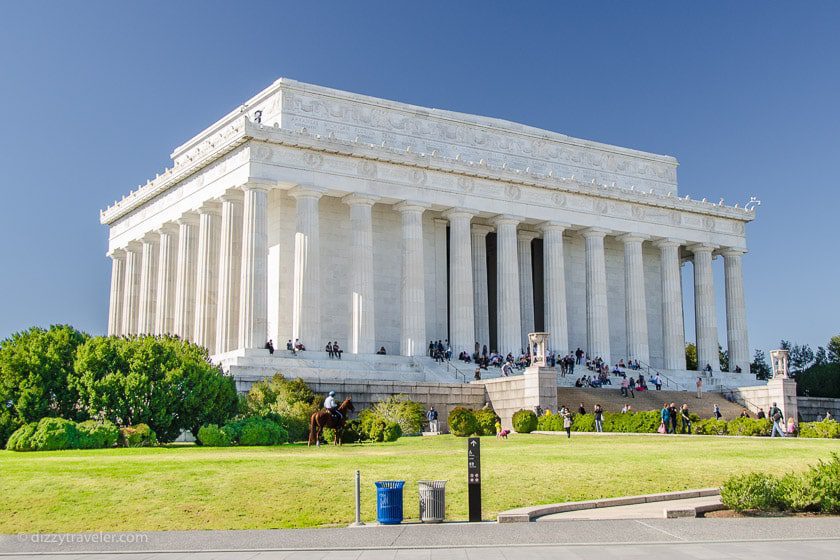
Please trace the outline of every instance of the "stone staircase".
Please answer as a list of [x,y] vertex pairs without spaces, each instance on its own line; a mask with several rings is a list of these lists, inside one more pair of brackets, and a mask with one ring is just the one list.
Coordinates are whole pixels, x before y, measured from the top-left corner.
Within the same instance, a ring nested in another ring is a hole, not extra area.
[[591,412],[597,402],[608,412],[620,412],[624,404],[630,404],[635,411],[660,410],[664,402],[674,402],[679,408],[684,403],[688,404],[690,411],[697,414],[702,418],[707,418],[712,416],[714,404],[719,406],[724,419],[730,420],[739,416],[744,407],[726,400],[720,393],[704,392],[701,399],[697,399],[695,392],[656,390],[639,392],[635,392],[635,398],[622,396],[618,388],[576,388],[558,387],[558,406],[565,405],[575,412],[582,401],[587,412]]

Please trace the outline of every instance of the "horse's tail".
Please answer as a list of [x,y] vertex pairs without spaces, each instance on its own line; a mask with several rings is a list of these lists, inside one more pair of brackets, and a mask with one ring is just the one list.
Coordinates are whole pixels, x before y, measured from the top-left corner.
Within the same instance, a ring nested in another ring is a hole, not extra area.
[[316,441],[314,441],[317,436],[317,412],[312,412],[310,419],[310,426],[308,442],[309,447]]

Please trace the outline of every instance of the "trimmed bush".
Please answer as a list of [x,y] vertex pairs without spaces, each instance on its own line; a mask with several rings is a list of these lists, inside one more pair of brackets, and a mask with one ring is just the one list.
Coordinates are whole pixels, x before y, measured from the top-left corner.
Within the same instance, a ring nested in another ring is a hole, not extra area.
[[[595,432],[595,419],[594,414],[574,414],[572,420],[571,430],[578,432]],[[559,417],[560,422],[559,423],[561,430],[562,428],[562,417]]]
[[383,431],[383,442],[392,442],[398,440],[402,434],[402,430],[400,424],[396,422],[389,422],[385,427]]
[[228,435],[232,443],[244,446],[266,446],[282,444],[288,441],[288,433],[283,426],[270,419],[255,416],[251,416],[228,423],[222,428]]
[[401,433],[408,435],[419,435],[422,430],[422,425],[425,419],[425,407],[420,403],[412,401],[405,395],[393,395],[386,400],[375,403],[372,408],[374,413],[388,423],[395,422],[399,424],[401,429]]
[[78,438],[78,447],[82,449],[93,449],[114,447],[119,439],[119,430],[117,426],[108,420],[99,421],[95,420],[89,420],[77,424]]
[[496,422],[498,421],[498,417],[493,409],[484,409],[484,408],[474,412],[477,427],[476,432],[479,436],[496,435]]
[[536,415],[533,411],[523,409],[514,413],[512,419],[512,425],[514,430],[518,433],[531,433],[537,428],[538,422]]
[[661,422],[659,411],[642,411],[640,412],[614,413],[605,413],[604,418],[604,432],[610,432],[633,433],[655,433],[659,427]]
[[478,425],[474,412],[464,407],[455,407],[450,413],[448,417],[448,425],[451,433],[456,436],[461,437],[467,437],[473,435],[478,430]]
[[226,447],[231,445],[231,440],[230,435],[216,424],[208,424],[200,428],[197,437],[199,443],[204,446],[211,447]]
[[840,438],[840,423],[835,420],[824,420],[817,422],[807,422],[799,424],[799,437],[808,438],[831,438],[835,439]]
[[729,435],[746,436],[769,436],[772,427],[771,420],[767,419],[740,418],[740,417],[727,422],[727,429],[726,433]]
[[128,426],[120,429],[120,441],[122,446],[127,447],[148,447],[157,445],[157,435],[147,424],[141,423],[134,426]]
[[563,431],[563,419],[561,415],[557,414],[553,414],[548,410],[544,415],[539,417],[537,423],[537,430],[542,431]]
[[779,499],[779,480],[771,475],[760,473],[751,473],[743,475],[738,475],[726,480],[721,489],[721,501],[727,507],[736,511],[758,510],[769,511],[781,509],[782,505]]
[[61,418],[43,418],[38,423],[38,425],[31,437],[31,445],[35,450],[42,451],[46,451],[72,449],[78,448],[78,432],[75,422]]
[[694,423],[693,428],[695,434],[704,435],[727,435],[727,422],[724,420],[719,420],[712,418],[704,419]]
[[38,426],[38,422],[31,422],[17,429],[8,439],[6,446],[6,450],[17,451],[34,451],[37,450],[33,447],[31,439]]

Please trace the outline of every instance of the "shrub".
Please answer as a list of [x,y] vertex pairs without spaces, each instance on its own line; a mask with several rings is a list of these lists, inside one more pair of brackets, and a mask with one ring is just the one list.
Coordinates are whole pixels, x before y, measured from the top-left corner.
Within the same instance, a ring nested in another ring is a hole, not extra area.
[[38,422],[31,422],[20,427],[9,437],[6,443],[6,449],[13,451],[32,451],[36,450],[32,445],[31,439],[38,426]]
[[375,414],[381,418],[387,423],[395,422],[399,424],[401,428],[401,432],[408,435],[419,435],[422,430],[422,425],[425,418],[425,407],[420,403],[409,400],[407,396],[403,395],[393,395],[386,400],[375,403],[372,408]]
[[400,438],[402,434],[402,430],[400,424],[396,422],[389,422],[385,427],[383,431],[383,441],[387,442],[391,442],[395,441]]
[[661,420],[659,411],[643,411],[639,412],[615,413],[604,413],[604,432],[610,432],[633,433],[655,433],[660,426]]
[[478,424],[474,412],[464,407],[455,407],[450,413],[448,417],[448,425],[451,433],[456,436],[461,437],[465,437],[473,435],[478,430]]
[[799,437],[808,438],[840,438],[840,423],[835,420],[822,420],[824,421],[801,423],[799,426]]
[[141,423],[134,426],[128,426],[120,429],[120,441],[122,446],[127,447],[148,447],[156,445],[158,440],[155,432],[147,424]]
[[91,416],[102,417],[122,426],[147,424],[163,442],[175,440],[185,429],[197,433],[200,426],[210,423],[222,424],[237,412],[238,399],[233,379],[211,363],[206,349],[173,336],[138,336],[129,338],[115,337],[97,337],[89,339],[77,349],[73,375],[68,375],[68,384],[78,392],[82,409]]
[[90,337],[68,325],[54,325],[46,329],[34,327],[27,331],[19,332],[0,342],[0,403],[4,404],[0,413],[0,447],[4,446],[10,435],[26,423],[36,422],[45,417],[60,417],[72,420],[82,420],[88,417],[87,412],[76,407],[79,396],[75,388],[68,384],[68,377],[73,374],[77,348]]
[[547,411],[544,415],[539,417],[537,423],[537,430],[542,431],[563,431],[563,417],[558,414],[552,414]]
[[[577,414],[573,416],[571,430],[578,432],[595,432],[595,419],[594,414]],[[562,418],[560,424],[562,429]]]
[[704,419],[693,424],[694,434],[707,435],[727,435],[727,422],[723,420],[719,420],[712,418]]
[[492,435],[496,435],[496,422],[498,421],[498,417],[492,409],[483,408],[474,412],[474,416],[476,421],[476,433],[481,436]]
[[288,433],[283,426],[270,419],[256,416],[251,416],[234,421],[227,424],[222,428],[230,438],[231,442],[244,446],[260,446],[277,445],[288,441]]
[[760,473],[751,473],[743,475],[738,475],[726,480],[721,489],[721,501],[727,507],[736,511],[757,510],[767,511],[780,509],[783,507],[779,498],[779,480],[771,475]]
[[771,420],[767,419],[761,419],[743,418],[739,417],[732,420],[727,423],[727,434],[741,436],[769,436],[771,429]]
[[514,430],[518,433],[532,433],[537,427],[538,421],[536,415],[533,411],[523,409],[514,413],[512,419],[512,425]]
[[778,480],[777,491],[777,509],[793,511],[819,511],[819,497],[815,495],[814,489],[811,485],[809,480],[808,473],[788,473]]
[[119,438],[119,430],[117,426],[108,420],[96,421],[98,420],[89,420],[77,424],[78,436],[78,447],[82,449],[88,449],[109,448],[115,446]]
[[226,431],[215,424],[208,424],[201,427],[198,432],[197,438],[201,445],[211,447],[226,447],[231,445],[231,437]]
[[[356,443],[368,438],[362,432],[360,419],[351,419],[345,423],[342,433],[341,443]],[[331,443],[334,441],[335,435],[335,430],[331,428],[325,428],[322,433],[322,438],[324,442]]]
[[279,415],[281,424],[287,430],[289,441],[300,441],[308,439],[310,415],[319,409],[322,401],[301,378],[287,379],[282,374],[276,373],[273,377],[254,384],[245,398],[245,413],[249,415],[267,417],[271,415]]
[[38,423],[38,425],[31,437],[31,446],[34,450],[43,451],[61,450],[78,448],[78,432],[75,422],[61,418],[42,418]]

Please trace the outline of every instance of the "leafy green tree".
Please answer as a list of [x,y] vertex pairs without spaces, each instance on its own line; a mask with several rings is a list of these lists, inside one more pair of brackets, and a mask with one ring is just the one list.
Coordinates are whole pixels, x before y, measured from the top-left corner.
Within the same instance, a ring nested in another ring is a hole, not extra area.
[[819,366],[824,365],[828,363],[827,353],[825,348],[819,345],[817,349],[814,356],[814,366]]
[[61,417],[72,420],[85,420],[87,415],[77,407],[79,397],[77,392],[67,384],[67,378],[72,374],[75,354],[78,347],[90,337],[68,325],[54,325],[47,329],[36,327],[14,334],[0,343],[0,416],[0,447],[4,446],[11,433],[24,424],[37,421],[45,417]]
[[831,338],[826,348],[827,352],[827,358],[830,363],[840,364],[840,335],[836,335]]
[[203,424],[223,424],[237,412],[238,400],[234,380],[210,363],[206,348],[173,337],[140,336],[128,338],[110,337],[95,337],[78,348],[74,374],[67,381],[78,392],[82,409],[92,417],[107,419],[121,426],[148,424],[162,442],[172,441],[184,430],[191,430],[195,435]]
[[750,365],[750,372],[756,375],[757,379],[765,380],[770,378],[771,374],[771,370],[766,358],[764,351],[756,348],[753,360]]
[[830,363],[818,366],[812,366],[796,376],[797,386],[797,395],[804,396],[830,398],[840,398],[840,364],[836,363]]
[[698,370],[698,364],[697,349],[695,343],[688,343],[685,348],[686,364],[686,370]]
[[718,343],[720,370],[724,372],[729,372],[729,355],[728,350],[723,350],[721,345]]

